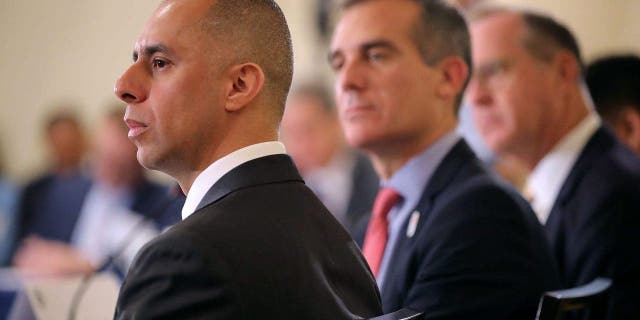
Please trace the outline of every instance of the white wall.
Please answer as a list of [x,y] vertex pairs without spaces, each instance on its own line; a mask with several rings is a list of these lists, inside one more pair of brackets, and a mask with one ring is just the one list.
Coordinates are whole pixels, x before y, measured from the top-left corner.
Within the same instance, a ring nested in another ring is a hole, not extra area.
[[[0,0],[0,147],[3,161],[9,174],[20,181],[32,176],[44,163],[41,141],[41,124],[48,111],[59,102],[69,101],[81,107],[81,114],[89,130],[93,130],[95,124],[106,107],[117,101],[112,93],[114,81],[130,63],[132,46],[146,19],[159,1],[99,0]],[[511,0],[512,3],[534,3],[535,7],[546,8],[569,25],[575,31],[588,58],[617,49],[640,51],[640,23],[635,16],[640,10],[640,0],[535,0]],[[325,79],[328,74],[325,44],[319,44],[313,29],[312,0],[279,0],[292,28],[296,63],[294,80],[298,82],[319,77]]]
[[7,172],[18,179],[33,175],[44,163],[44,153],[41,147],[42,133],[41,128],[43,120],[49,110],[57,104],[69,101],[81,107],[80,112],[89,130],[93,129],[94,125],[106,106],[117,101],[112,93],[114,81],[120,73],[130,62],[133,41],[144,22],[144,18],[155,6],[152,1],[136,1],[58,0],[54,1],[36,0],[0,0],[0,145]]

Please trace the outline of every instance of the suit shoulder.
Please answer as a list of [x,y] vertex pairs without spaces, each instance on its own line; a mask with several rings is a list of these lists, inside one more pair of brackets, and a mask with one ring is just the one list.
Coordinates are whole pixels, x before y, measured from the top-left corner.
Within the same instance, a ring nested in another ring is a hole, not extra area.
[[[173,319],[184,318],[194,319],[231,318],[238,316],[238,305],[236,290],[229,279],[230,275],[229,268],[225,267],[224,261],[215,257],[207,257],[179,233],[169,231],[150,242],[142,249],[133,263],[121,288],[116,309],[116,319],[134,319],[138,317],[149,318],[169,318]],[[207,261],[215,260],[215,270]]]
[[451,188],[443,190],[443,207],[464,207],[466,211],[475,212],[495,213],[497,208],[503,208],[507,211],[518,211],[522,212],[527,211],[529,207],[526,202],[518,192],[512,187],[487,173],[472,176]]

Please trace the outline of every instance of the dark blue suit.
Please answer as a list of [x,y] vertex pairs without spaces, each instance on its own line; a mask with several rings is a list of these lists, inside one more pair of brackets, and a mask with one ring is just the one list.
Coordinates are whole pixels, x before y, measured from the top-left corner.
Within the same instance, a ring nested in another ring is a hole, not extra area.
[[356,156],[356,162],[352,172],[352,178],[353,184],[351,190],[350,197],[346,213],[345,221],[343,221],[344,227],[353,235],[357,234],[357,226],[364,217],[368,220],[368,215],[372,207],[379,188],[379,179],[370,162],[365,156],[358,153]]
[[[48,239],[69,243],[71,239],[86,197],[92,185],[92,181],[84,175],[78,174],[70,176],[62,176],[46,175],[25,187],[20,203],[18,240],[32,234]],[[162,228],[172,224],[180,220],[180,206],[184,201],[184,197],[180,197],[169,203],[163,200],[169,195],[166,187],[145,180],[136,186],[133,196],[133,201],[130,207],[131,210],[149,218]]]
[[558,288],[558,276],[550,249],[542,227],[526,202],[513,190],[503,185],[486,171],[464,141],[460,141],[452,149],[437,168],[427,185],[416,208],[420,215],[415,233],[412,237],[406,235],[407,221],[394,252],[382,292],[383,310],[389,312],[404,307],[408,307],[425,312],[425,319],[533,319],[537,303],[543,291]]
[[84,200],[91,186],[91,180],[80,172],[68,175],[60,175],[48,174],[36,179],[24,188],[19,205],[18,218],[18,240],[32,234],[48,239],[70,243],[75,226],[80,214]]
[[551,211],[546,226],[559,266],[563,287],[572,287],[586,283],[599,276],[605,276],[613,279],[612,295],[609,319],[640,319],[640,238],[640,159],[615,139],[612,133],[600,127],[588,142],[562,187]]

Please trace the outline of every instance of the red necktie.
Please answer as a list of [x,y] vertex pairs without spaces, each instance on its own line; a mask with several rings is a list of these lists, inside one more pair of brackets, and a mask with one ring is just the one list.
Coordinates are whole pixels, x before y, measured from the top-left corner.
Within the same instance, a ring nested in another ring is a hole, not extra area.
[[387,216],[390,210],[395,204],[399,200],[400,196],[395,190],[388,188],[382,188],[379,192],[375,200],[371,219],[368,226],[363,245],[363,254],[369,265],[374,276],[377,276],[384,252],[388,236],[388,225]]

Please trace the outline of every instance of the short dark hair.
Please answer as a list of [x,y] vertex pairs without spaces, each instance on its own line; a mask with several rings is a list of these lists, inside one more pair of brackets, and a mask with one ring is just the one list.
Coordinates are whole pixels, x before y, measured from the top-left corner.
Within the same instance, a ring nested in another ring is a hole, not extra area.
[[[421,55],[426,64],[432,66],[438,63],[444,58],[448,56],[458,56],[462,58],[468,66],[469,74],[457,98],[456,105],[456,114],[461,101],[463,92],[470,78],[472,69],[470,36],[466,21],[460,12],[454,7],[441,0],[407,0],[419,4],[420,8],[420,18],[415,24],[412,36]],[[348,0],[343,4],[343,9],[347,9],[357,4],[367,2],[373,0]]]
[[548,16],[532,12],[524,12],[521,15],[528,32],[524,40],[524,45],[532,55],[543,61],[549,61],[559,49],[568,51],[573,55],[577,62],[582,73],[584,69],[584,65],[578,43],[576,39],[569,29],[563,24]]
[[586,68],[585,77],[586,83],[598,113],[608,120],[615,120],[621,110],[625,107],[633,107],[640,112],[640,57],[633,55],[614,55],[601,58],[594,61]]
[[203,21],[203,26],[217,38],[223,37],[226,46],[231,46],[235,61],[240,62],[254,62],[261,66],[265,74],[265,91],[272,96],[275,106],[280,108],[275,110],[279,120],[282,115],[287,95],[291,84],[293,72],[293,53],[290,32],[284,14],[278,5],[272,0],[214,0],[207,15]]
[[582,73],[584,69],[582,57],[577,40],[568,28],[568,27],[549,16],[531,11],[523,10],[500,6],[492,5],[477,5],[469,12],[467,16],[472,23],[497,14],[510,13],[518,15],[522,18],[526,33],[522,39],[524,48],[535,58],[542,61],[548,62],[559,49],[566,50],[573,55],[577,62]]

